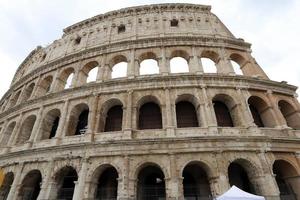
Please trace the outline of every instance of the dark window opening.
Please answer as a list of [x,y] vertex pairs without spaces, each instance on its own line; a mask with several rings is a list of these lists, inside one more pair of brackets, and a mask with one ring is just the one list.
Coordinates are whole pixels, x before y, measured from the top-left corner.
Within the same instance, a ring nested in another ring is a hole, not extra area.
[[122,106],[118,105],[118,106],[111,107],[107,113],[105,125],[105,132],[114,131],[120,131],[122,130],[122,126],[123,112]]
[[178,27],[179,22],[178,21],[177,19],[172,19],[170,22],[171,27]]
[[163,173],[159,168],[151,166],[147,166],[149,167],[146,167],[139,173],[137,187],[137,199],[140,200],[163,200],[166,198],[165,187],[165,178]]
[[87,129],[88,121],[89,110],[87,109],[83,111],[82,111],[78,118],[77,126],[76,128],[75,135],[81,135],[85,133]]
[[107,169],[101,174],[100,178],[99,176],[97,191],[96,195],[96,199],[115,200],[117,199],[118,181],[118,175],[117,171],[113,168],[112,167]]
[[139,111],[139,129],[161,129],[162,127],[162,119],[160,107],[157,104],[153,103],[147,103],[142,106],[141,107]]
[[194,200],[201,199],[208,199],[212,196],[210,188],[210,186],[206,172],[199,166],[195,164],[191,164],[191,165],[186,166],[183,172],[183,177],[184,177],[183,181],[184,197],[187,199],[196,199]]
[[228,169],[228,173],[230,186],[232,186],[234,185],[242,190],[247,192],[249,193],[256,194],[253,186],[250,181],[247,173],[244,169],[243,167],[238,164],[234,163],[231,163]]
[[49,139],[53,138],[54,137],[55,137],[57,129],[59,124],[59,119],[61,118],[58,117],[57,116],[53,122],[52,127],[50,133]]
[[76,171],[73,169],[66,169],[68,170],[63,178],[61,187],[59,191],[58,190],[58,195],[57,199],[70,200],[72,200],[75,187],[75,181],[77,181],[78,177]]
[[213,101],[215,114],[216,115],[217,125],[221,127],[233,127],[233,123],[230,112],[225,104],[219,101]]
[[176,104],[176,112],[177,126],[178,128],[185,127],[198,127],[198,123],[196,111],[194,105],[189,102],[183,101]]
[[119,26],[118,27],[118,33],[122,33],[126,31],[126,29],[125,25],[121,25]]
[[0,188],[0,199],[6,200],[8,196],[10,189],[14,179],[14,176],[12,172],[9,172],[9,173],[5,175],[3,182]]
[[252,116],[254,120],[254,123],[259,127],[264,127],[264,125],[261,118],[259,111],[253,106],[250,104],[249,106]]
[[26,175],[22,183],[22,187],[20,189],[20,193],[21,199],[28,200],[36,200],[39,194],[41,189],[40,186],[42,179],[40,172],[33,171]]
[[78,37],[74,40],[76,45],[80,44],[81,40],[81,37]]

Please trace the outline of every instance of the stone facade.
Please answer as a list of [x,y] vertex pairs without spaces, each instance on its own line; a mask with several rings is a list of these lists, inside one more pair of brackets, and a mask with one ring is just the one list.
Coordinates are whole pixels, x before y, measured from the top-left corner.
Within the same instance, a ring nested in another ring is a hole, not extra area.
[[[192,185],[186,174],[196,175],[201,172],[200,193],[190,192],[199,197],[216,197],[229,189],[231,184],[247,181],[252,192],[273,199],[279,199],[285,195],[291,199],[300,199],[300,106],[295,93],[297,88],[284,82],[275,82],[270,80],[251,55],[250,44],[236,38],[210,10],[209,6],[186,4],[159,4],[117,10],[82,21],[65,29],[63,37],[45,48],[37,47],[18,68],[10,88],[0,102],[1,107],[0,122],[0,140],[1,144],[0,165],[5,173],[4,184],[0,190],[3,199],[63,199],[62,188],[66,184],[66,195],[73,182],[74,187],[71,192],[74,200],[89,199],[109,199],[132,200],[146,198],[146,188],[156,190],[141,183],[144,179],[143,172],[157,176],[157,182],[164,191],[151,199],[183,200],[188,194],[188,186]],[[179,112],[185,113],[179,107],[180,101],[192,106],[196,117],[195,126],[179,126],[181,120]],[[140,63],[147,59],[157,60],[159,70],[158,74],[140,75]],[[171,73],[171,59],[179,56],[188,62],[189,73]],[[127,62],[127,76],[120,78],[112,78],[113,67],[120,62]],[[217,73],[206,73],[201,62],[201,58],[210,58],[215,64]],[[145,105],[158,107],[161,116],[152,120],[143,116],[143,112],[154,113],[153,109],[143,110]],[[226,114],[218,113],[216,104],[226,108],[233,124],[225,127],[220,121],[226,118]],[[162,127],[157,129],[142,128],[141,122],[156,124],[159,120]],[[247,177],[239,179],[238,171],[231,171],[232,164],[243,169]],[[97,67],[98,71],[95,81],[87,83],[89,72]],[[117,196],[100,194],[101,187],[108,190],[116,189]],[[244,75],[237,75],[234,70],[231,61],[238,63]],[[72,73],[73,77],[70,87],[65,86]],[[113,180],[102,178],[107,172]],[[113,116],[118,116],[121,121],[119,126]],[[72,177],[72,183],[67,184],[66,177]],[[112,108],[122,109],[113,113]],[[115,123],[108,124],[108,119]]]

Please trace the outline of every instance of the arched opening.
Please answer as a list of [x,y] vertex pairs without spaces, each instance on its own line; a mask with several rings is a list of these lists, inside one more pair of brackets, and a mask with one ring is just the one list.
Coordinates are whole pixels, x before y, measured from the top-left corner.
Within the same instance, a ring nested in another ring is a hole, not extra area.
[[243,75],[243,73],[240,66],[236,61],[232,60],[230,60],[232,66],[236,75]]
[[161,110],[158,104],[157,104],[153,102],[149,102],[142,105],[139,110],[139,120],[138,127],[140,130],[147,129],[161,129],[162,127],[162,119]]
[[85,83],[95,82],[97,78],[97,74],[99,69],[99,63],[96,61],[92,61],[88,63],[82,68],[81,73],[82,79],[81,77],[82,81],[81,79],[82,84]]
[[178,128],[189,127],[197,127],[199,126],[197,117],[197,113],[195,108],[193,104],[187,101],[181,101],[176,103],[176,114],[177,126]]
[[249,108],[251,112],[254,122],[258,127],[273,127],[276,125],[275,122],[271,109],[264,100],[259,97],[255,96],[251,96],[248,100]]
[[189,68],[188,61],[182,57],[173,57],[170,61],[170,72],[173,73],[187,73],[189,72]]
[[20,96],[21,91],[19,90],[12,98],[10,101],[10,107],[15,106],[17,103]]
[[78,177],[77,173],[75,169],[69,166],[67,166],[60,170],[60,171],[57,175],[56,179],[57,189],[57,198],[52,198],[55,199],[72,200],[74,192],[75,187],[75,183],[78,179]]
[[201,61],[204,72],[205,73],[217,73],[217,64],[219,60],[219,56],[216,52],[212,51],[203,51],[201,54]]
[[112,68],[112,70],[111,77],[114,78],[118,78],[125,77],[127,76],[127,72],[128,62],[126,57],[121,55],[119,56],[114,57],[111,64]]
[[234,126],[230,111],[229,110],[226,104],[220,101],[213,101],[213,105],[216,118],[217,121],[217,125],[221,127],[232,127]]
[[97,185],[95,193],[95,199],[112,200],[117,200],[118,186],[118,174],[117,170],[113,167],[110,166],[105,169],[104,170],[98,177]]
[[5,200],[7,199],[10,189],[14,179],[14,174],[11,172],[7,172],[9,173],[5,174],[3,182],[0,188],[0,199]]
[[85,104],[80,104],[76,106],[75,106],[72,111],[70,117],[68,129],[67,136],[78,135],[86,134],[85,133],[88,127],[88,121],[89,111],[89,107]]
[[233,162],[229,165],[228,170],[228,174],[230,186],[232,186],[234,185],[242,190],[247,192],[249,193],[256,194],[253,184],[251,183],[248,175],[246,170],[243,167],[243,166],[238,163],[234,162]]
[[58,79],[56,79],[57,83],[56,90],[59,91],[65,89],[67,89],[71,87],[73,83],[74,71],[74,69],[72,68],[67,68],[69,69],[65,69],[60,75]]
[[48,93],[49,92],[53,81],[53,77],[51,76],[47,76],[49,77],[44,78],[40,84],[37,92],[37,96],[42,96]]
[[138,175],[137,190],[137,200],[148,200],[146,199],[153,200],[163,200],[166,198],[165,185],[165,178],[164,174],[160,168],[156,166],[152,165],[150,165],[145,167],[140,171]]
[[11,122],[6,129],[3,134],[2,141],[1,140],[1,145],[7,145],[10,138],[16,125],[16,122]]
[[42,176],[39,170],[32,170],[34,171],[30,171],[25,177],[22,182],[20,190],[19,189],[18,199],[26,199],[35,200],[38,198],[41,188],[40,188],[42,180]]
[[292,200],[296,200],[300,198],[300,176],[292,165],[286,161],[282,160],[276,160],[273,165],[273,172],[276,176],[275,175],[276,182],[278,186],[280,192],[280,196],[282,200],[286,200],[287,199]]
[[30,85],[26,87],[23,98],[24,101],[27,101],[31,96],[33,92],[35,85],[35,83],[31,83]]
[[183,183],[184,197],[186,199],[195,200],[206,199],[210,199],[212,196],[209,183],[208,178],[206,171],[202,168],[202,166],[197,163],[191,163],[186,166],[183,171],[182,175],[183,179]]
[[201,58],[201,61],[204,73],[217,73],[217,68],[215,62],[208,58]]
[[300,113],[290,104],[287,101],[281,100],[278,102],[278,106],[282,114],[286,121],[287,125],[288,126],[294,129],[300,129]]
[[20,144],[24,143],[29,140],[30,137],[32,133],[33,128],[36,120],[36,116],[34,115],[30,115],[32,116],[27,117],[24,121],[21,127],[20,133],[16,142],[16,144]]
[[118,105],[111,107],[108,111],[106,117],[104,132],[117,131],[121,131],[122,129],[122,128],[123,110],[122,105]]
[[59,110],[58,109],[54,109],[54,110],[49,111],[44,118],[43,123],[42,121],[42,125],[41,134],[42,132],[41,140],[47,139],[51,139],[51,138],[55,137],[56,133],[58,127],[61,114]]
[[152,59],[147,59],[143,60],[140,64],[140,69],[139,74],[142,75],[159,74],[159,69],[158,62],[156,60]]

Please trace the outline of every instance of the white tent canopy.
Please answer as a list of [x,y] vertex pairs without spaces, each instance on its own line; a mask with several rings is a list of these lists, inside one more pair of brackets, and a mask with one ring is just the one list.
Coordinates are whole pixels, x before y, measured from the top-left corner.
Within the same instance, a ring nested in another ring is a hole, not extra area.
[[215,200],[265,200],[265,198],[261,196],[251,194],[244,191],[235,186],[232,186],[229,190],[222,195],[216,198],[218,199]]

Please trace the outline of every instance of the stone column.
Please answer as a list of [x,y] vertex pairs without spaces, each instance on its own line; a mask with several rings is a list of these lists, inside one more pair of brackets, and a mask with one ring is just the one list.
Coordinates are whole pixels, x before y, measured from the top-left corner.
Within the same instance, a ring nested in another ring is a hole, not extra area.
[[19,191],[19,187],[21,183],[20,182],[21,175],[23,168],[24,164],[23,163],[19,163],[18,168],[17,166],[17,171],[13,174],[15,174],[13,182],[8,195],[7,200],[13,200],[17,199],[18,191]]
[[130,78],[134,78],[135,76],[135,70],[136,72],[135,66],[136,68],[135,61],[135,49],[132,49],[130,52],[130,58],[129,63],[127,69],[127,77]]
[[176,172],[177,168],[176,158],[174,154],[170,154],[169,156],[170,164],[169,163],[170,171],[170,177],[166,177],[165,179],[166,189],[166,199],[169,200],[183,200],[183,192],[182,177],[178,175],[177,170]]
[[77,183],[76,182],[74,192],[73,199],[74,200],[82,200],[83,198],[85,186],[86,177],[87,173],[88,164],[88,160],[87,158],[83,158],[81,169],[79,175],[79,177]]
[[166,125],[165,127],[167,131],[167,135],[170,137],[174,137],[175,135],[175,129],[174,131],[175,125],[173,123],[173,112],[171,103],[170,98],[170,91],[167,87],[165,90],[165,100],[166,108],[164,113],[162,113],[165,117]]
[[23,114],[22,112],[18,118],[17,118],[15,127],[12,133],[8,142],[7,146],[10,147],[15,144],[18,137],[18,135],[20,131],[21,126],[23,118]]
[[96,117],[98,109],[98,102],[99,96],[97,95],[93,95],[89,97],[89,109],[88,124],[88,128],[86,134],[87,135],[90,137],[90,141],[93,141],[94,139],[95,129],[97,121],[96,122],[97,117]]
[[56,134],[54,138],[55,138],[56,143],[58,143],[60,139],[64,136],[67,128],[67,117],[69,113],[68,114],[69,100],[66,100],[64,104],[63,109],[61,113],[61,117],[59,121],[59,124],[57,129]]
[[217,64],[218,69],[218,73],[221,73],[230,75],[234,75],[235,73],[233,69],[233,67],[229,59],[225,58],[220,58]]
[[199,74],[203,74],[204,72],[201,61],[200,60],[199,56],[198,56],[196,47],[192,47],[192,57],[191,55],[189,64],[190,70],[191,73]]
[[16,105],[20,104],[21,102],[22,104],[23,99],[27,89],[27,85],[26,85],[22,87],[19,97],[16,102]]
[[276,126],[277,124],[276,128],[288,128],[286,121],[283,116],[280,110],[279,109],[278,105],[275,102],[275,100],[271,90],[268,90],[266,94],[267,97],[272,107],[273,117],[274,115],[274,119],[276,122]]
[[55,88],[56,90],[55,85],[55,79],[56,81],[59,76],[59,70],[56,70],[55,74],[54,74],[52,82],[50,86],[49,93],[51,93],[55,92]]
[[40,130],[42,123],[44,115],[43,117],[43,114],[44,108],[45,107],[41,106],[38,112],[36,121],[32,130],[32,133],[28,142],[29,142],[30,145],[32,145],[32,143],[37,141],[40,136],[39,133],[40,135]]
[[203,98],[204,104],[205,116],[207,121],[207,125],[213,132],[217,131],[217,122],[215,114],[214,109],[212,102],[208,97],[207,92],[207,88],[204,84],[202,87],[201,85],[201,95]]
[[132,111],[133,113],[132,104],[132,96],[133,92],[133,91],[131,90],[127,91],[127,98],[126,113],[123,113],[123,117],[125,114],[125,118],[123,120],[122,129],[125,133],[126,135],[127,133],[130,138],[131,138],[132,130]]
[[43,181],[42,179],[42,184],[40,193],[38,197],[38,200],[41,200],[50,199],[51,187],[52,183],[51,185],[51,180],[52,172],[54,168],[54,160],[50,160],[48,165],[47,166],[46,172],[46,176]]
[[168,75],[170,72],[170,62],[169,58],[166,57],[166,50],[163,46],[161,49],[161,57],[159,59],[159,68],[160,74],[164,75]]
[[228,166],[225,165],[226,161],[224,160],[226,156],[224,154],[220,153],[215,153],[217,154],[214,154],[216,164],[217,162],[218,173],[218,177],[213,178],[216,179],[213,181],[216,181],[214,186],[216,191],[215,190],[215,195],[220,195],[224,193],[230,189],[230,187],[227,168]]
[[107,80],[111,79],[111,74],[112,70],[109,65],[110,64],[105,64],[103,68],[103,80]]
[[243,125],[247,128],[254,127],[256,127],[256,124],[255,126],[254,121],[250,110],[248,105],[247,98],[246,90],[242,90],[242,88],[238,88],[238,87],[236,88],[238,95],[238,96],[242,97],[239,101],[241,113],[243,114],[242,121],[243,121]]
[[5,132],[6,132],[8,125],[8,119],[5,120],[0,133],[0,144],[2,144]]

